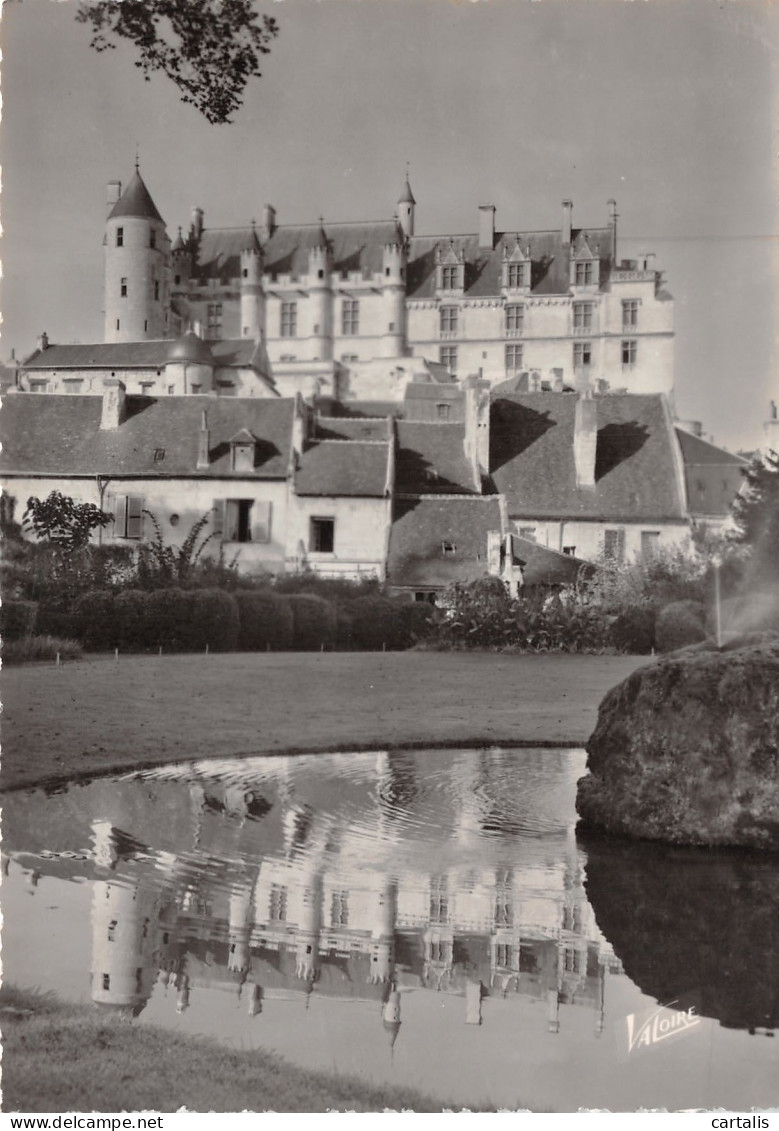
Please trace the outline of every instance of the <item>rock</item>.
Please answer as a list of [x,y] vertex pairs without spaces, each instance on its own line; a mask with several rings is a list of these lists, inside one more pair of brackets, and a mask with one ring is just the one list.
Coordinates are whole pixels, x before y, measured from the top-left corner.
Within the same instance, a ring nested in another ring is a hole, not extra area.
[[577,808],[584,826],[624,835],[690,845],[730,845],[779,851],[779,639],[765,637],[759,643],[747,642],[721,650],[706,644],[680,651],[640,669],[608,693],[600,705],[597,726],[588,743],[587,774],[578,783]]

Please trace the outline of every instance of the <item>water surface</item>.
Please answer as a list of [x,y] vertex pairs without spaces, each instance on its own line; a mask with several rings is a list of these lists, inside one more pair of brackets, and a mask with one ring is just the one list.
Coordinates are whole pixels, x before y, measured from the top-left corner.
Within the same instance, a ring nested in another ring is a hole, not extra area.
[[405,1083],[460,1106],[480,1102],[557,1110],[778,1106],[779,1086],[779,865],[745,853],[706,853],[609,842],[576,842],[575,785],[584,768],[584,752],[522,749],[296,756],[180,764],[71,786],[9,795],[5,804],[4,977],[180,1032],[211,1034],[230,1046],[273,1050],[300,1065],[355,1073],[366,1080]]

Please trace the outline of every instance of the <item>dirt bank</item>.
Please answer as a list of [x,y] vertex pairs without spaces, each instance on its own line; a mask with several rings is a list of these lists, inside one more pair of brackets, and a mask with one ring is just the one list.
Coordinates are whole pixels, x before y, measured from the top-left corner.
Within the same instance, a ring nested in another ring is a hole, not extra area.
[[647,660],[638,656],[521,656],[474,653],[409,653],[293,653],[144,657],[91,657],[79,663],[4,668],[2,679],[3,718],[1,787],[8,789],[60,777],[193,758],[258,753],[399,747],[406,745],[560,744],[583,745],[595,726],[598,706],[605,693]]

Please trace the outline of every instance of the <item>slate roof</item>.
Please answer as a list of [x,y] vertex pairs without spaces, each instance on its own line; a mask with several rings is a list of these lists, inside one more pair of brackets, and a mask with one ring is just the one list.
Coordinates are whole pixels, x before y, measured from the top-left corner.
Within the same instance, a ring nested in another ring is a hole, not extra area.
[[[0,418],[3,446],[0,456],[0,469],[6,474],[143,476],[157,478],[180,476],[248,478],[249,472],[232,473],[229,440],[245,427],[257,438],[257,454],[254,475],[259,479],[285,478],[289,464],[295,401],[291,399],[217,398],[201,396],[126,397],[128,419],[116,430],[101,430],[102,397],[84,395],[22,394],[6,398]],[[205,470],[196,470],[202,412],[206,410],[210,439],[210,467]],[[153,459],[157,449],[165,450],[164,459]]]
[[724,518],[729,515],[733,502],[744,484],[743,471],[749,466],[747,461],[681,429],[676,430],[684,464],[687,499],[690,512],[695,515]]
[[[389,542],[387,582],[394,586],[444,587],[454,582],[475,580],[488,574],[487,547],[487,532],[502,530],[499,500],[494,496],[452,497],[430,497],[396,500]],[[454,552],[443,552],[444,542],[454,546]]]
[[575,394],[535,393],[498,396],[491,405],[491,477],[496,490],[506,496],[509,515],[516,518],[656,522],[684,521],[686,508],[677,476],[678,451],[669,413],[661,395],[607,395],[597,397],[598,430],[594,489],[580,488],[576,485],[574,461],[574,421],[577,398]]
[[[404,237],[396,220],[359,223],[324,224],[324,230],[331,250],[334,275],[358,271],[365,275],[372,275],[383,271],[383,249],[386,244],[403,243]],[[278,227],[263,244],[263,271],[272,276],[284,275],[299,276],[308,274],[308,252],[320,245],[322,228],[318,222],[310,225],[287,225]],[[252,228],[205,228],[200,239],[195,273],[202,278],[235,278],[240,276],[240,255],[252,236]]]
[[109,214],[108,219],[120,217],[135,217],[153,219],[164,223],[152,199],[150,194],[137,169]]
[[327,417],[318,417],[315,422],[315,440],[328,439],[388,441],[391,435],[390,424],[387,418],[374,419]]
[[299,467],[295,476],[295,493],[300,496],[384,497],[387,488],[390,447],[389,442],[337,440],[323,440],[312,444],[302,455]]
[[[22,368],[33,370],[105,368],[163,368],[175,339],[156,339],[144,341],[120,343],[51,344],[44,350],[36,350],[23,364]],[[216,367],[249,367],[257,343],[250,339],[214,340],[208,343]]]
[[[512,232],[496,233],[493,250],[479,247],[479,235],[471,234],[452,237],[455,249],[463,250],[465,259],[465,294],[472,297],[501,295],[502,289],[503,248],[507,246],[509,254],[515,249],[517,234],[522,245],[530,247],[531,269],[531,290],[533,294],[567,294],[570,289],[570,245],[563,244],[560,229],[532,233]],[[410,240],[407,296],[414,299],[433,298],[435,294],[435,255],[437,246],[449,247],[450,236],[413,236]],[[575,241],[585,230],[590,246],[598,247],[601,263],[601,281],[605,281],[610,263],[611,228],[574,229],[572,237]]]
[[533,541],[514,534],[512,538],[514,561],[522,567],[524,586],[574,584],[582,571],[590,575],[595,572],[595,566],[572,555],[563,554]]
[[397,425],[398,443],[396,461],[395,494],[427,495],[432,494],[473,494],[476,490],[472,465],[465,455],[463,446],[465,432],[463,423],[417,422],[398,420]]

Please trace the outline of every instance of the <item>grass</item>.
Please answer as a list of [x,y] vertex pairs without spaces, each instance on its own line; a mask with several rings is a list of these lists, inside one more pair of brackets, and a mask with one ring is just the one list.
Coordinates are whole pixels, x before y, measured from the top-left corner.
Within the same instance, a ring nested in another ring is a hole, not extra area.
[[513,745],[583,745],[595,726],[598,705],[605,693],[648,659],[628,656],[510,655],[493,653],[249,653],[210,655],[87,657],[79,664],[11,667],[3,673],[3,754],[0,784],[6,789],[63,778],[189,759],[268,753],[419,747]]
[[368,1084],[352,1077],[301,1070],[266,1052],[230,1050],[209,1039],[174,1035],[153,1026],[138,1026],[120,1016],[106,1016],[89,1006],[64,1004],[51,996],[6,986],[0,993],[0,1014],[3,1030],[3,1112],[66,1112],[175,1111],[183,1106],[192,1111],[257,1111],[298,1112],[411,1110],[419,1113],[452,1109],[408,1088]]
[[81,659],[83,652],[82,644],[75,640],[55,637],[48,635],[32,635],[13,640],[3,641],[2,658],[5,663],[17,664],[46,661],[56,662],[58,655],[62,661]]

